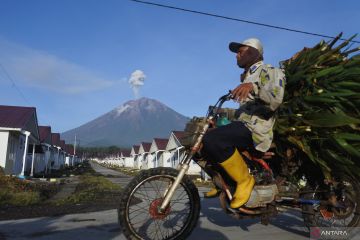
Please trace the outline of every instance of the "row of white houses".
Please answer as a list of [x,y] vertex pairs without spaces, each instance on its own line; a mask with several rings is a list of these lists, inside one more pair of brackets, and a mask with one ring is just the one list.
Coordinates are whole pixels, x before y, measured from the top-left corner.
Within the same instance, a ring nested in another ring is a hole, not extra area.
[[[152,142],[142,142],[138,145],[134,145],[130,151],[123,151],[119,154],[102,160],[96,159],[91,159],[98,162],[112,165],[116,166],[132,168],[139,169],[147,169],[159,167],[168,167],[177,168],[179,161],[184,155],[184,149],[179,140],[184,136],[184,132],[180,131],[172,131],[168,139],[156,138],[153,139]],[[192,162],[189,169],[188,174],[193,175],[203,175],[200,167],[194,162]]]
[[51,132],[51,126],[39,126],[37,119],[36,108],[32,107],[8,106],[0,105],[0,165],[4,170],[5,174],[10,175],[16,175],[21,177],[30,176],[51,176],[51,172],[64,168],[66,166],[73,166],[81,161],[74,153],[74,146],[65,143],[65,141],[60,139],[60,134]]

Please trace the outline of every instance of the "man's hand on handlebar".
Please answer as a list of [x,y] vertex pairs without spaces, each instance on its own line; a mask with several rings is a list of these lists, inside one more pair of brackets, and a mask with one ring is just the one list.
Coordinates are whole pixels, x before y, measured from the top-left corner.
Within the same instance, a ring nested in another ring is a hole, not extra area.
[[231,92],[234,100],[238,102],[246,100],[249,96],[250,94],[253,90],[253,84],[251,83],[242,83]]

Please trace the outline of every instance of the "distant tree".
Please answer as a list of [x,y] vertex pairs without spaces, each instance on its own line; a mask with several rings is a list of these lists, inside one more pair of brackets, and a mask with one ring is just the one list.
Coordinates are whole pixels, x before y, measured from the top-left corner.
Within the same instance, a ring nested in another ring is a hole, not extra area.
[[114,146],[102,147],[78,147],[76,151],[78,156],[85,156],[88,158],[96,158],[103,159],[108,157],[120,155],[121,151],[124,150],[129,150],[125,148],[121,148],[117,146],[113,145]]

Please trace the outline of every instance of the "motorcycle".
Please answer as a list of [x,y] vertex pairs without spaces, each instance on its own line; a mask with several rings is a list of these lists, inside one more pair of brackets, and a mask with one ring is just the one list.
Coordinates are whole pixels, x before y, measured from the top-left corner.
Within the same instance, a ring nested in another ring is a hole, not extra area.
[[118,220],[122,231],[127,239],[186,239],[197,225],[200,211],[200,198],[198,190],[194,183],[186,174],[192,161],[196,162],[211,178],[214,184],[219,191],[218,197],[222,208],[226,214],[239,220],[259,217],[261,224],[268,225],[271,217],[276,217],[279,208],[284,207],[301,209],[304,222],[306,227],[353,227],[360,226],[360,187],[357,181],[343,174],[335,175],[330,179],[324,177],[320,169],[308,161],[296,158],[292,154],[275,160],[271,152],[266,153],[260,158],[252,155],[250,151],[240,152],[247,163],[250,172],[254,177],[256,182],[247,203],[238,209],[232,209],[229,205],[236,187],[235,183],[222,168],[206,161],[199,156],[199,151],[204,134],[224,115],[221,106],[232,98],[231,92],[221,97],[214,106],[210,106],[206,117],[200,118],[195,117],[187,124],[184,138],[180,140],[184,148],[183,157],[179,163],[178,169],[161,167],[141,171],[123,190],[118,210]]

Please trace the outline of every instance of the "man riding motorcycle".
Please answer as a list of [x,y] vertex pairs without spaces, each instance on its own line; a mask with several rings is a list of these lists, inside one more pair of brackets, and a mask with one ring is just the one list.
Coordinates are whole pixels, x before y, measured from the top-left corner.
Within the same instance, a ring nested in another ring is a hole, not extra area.
[[[224,126],[218,127],[206,133],[203,139],[201,153],[204,159],[213,163],[218,163],[237,184],[236,190],[230,205],[231,208],[238,208],[245,204],[249,198],[255,182],[253,176],[249,173],[247,165],[239,152],[246,150],[256,156],[262,156],[270,147],[273,137],[273,128],[275,121],[275,113],[282,101],[284,93],[285,81],[285,74],[279,69],[263,63],[263,48],[261,43],[258,39],[250,38],[241,43],[231,42],[229,46],[230,51],[236,53],[237,65],[245,70],[240,77],[241,84],[232,91],[232,95],[235,101],[240,102],[240,107],[237,111],[237,119],[229,124]],[[217,195],[218,191],[216,188],[205,194],[205,197],[212,197]]]

